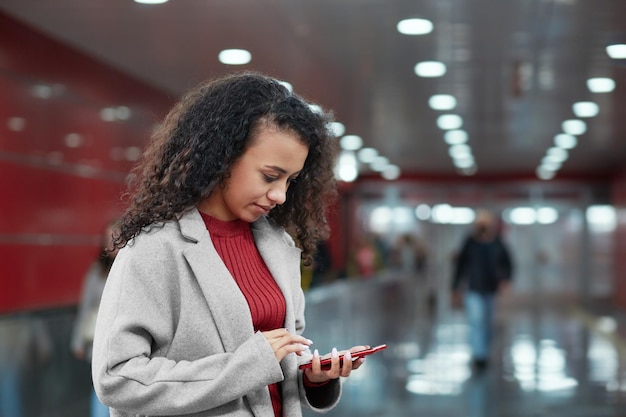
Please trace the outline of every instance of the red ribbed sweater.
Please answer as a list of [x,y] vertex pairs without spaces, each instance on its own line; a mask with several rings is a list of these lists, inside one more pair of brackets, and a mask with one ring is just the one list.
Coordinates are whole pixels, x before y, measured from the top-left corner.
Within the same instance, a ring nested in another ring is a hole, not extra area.
[[[249,306],[252,320],[255,331],[268,331],[284,327],[286,308],[285,301],[282,293],[260,255],[255,245],[249,223],[240,220],[228,221],[222,221],[208,215],[201,213],[203,219],[210,234],[214,246],[245,297]],[[272,401],[275,417],[282,417],[282,402],[279,383],[268,386]]]

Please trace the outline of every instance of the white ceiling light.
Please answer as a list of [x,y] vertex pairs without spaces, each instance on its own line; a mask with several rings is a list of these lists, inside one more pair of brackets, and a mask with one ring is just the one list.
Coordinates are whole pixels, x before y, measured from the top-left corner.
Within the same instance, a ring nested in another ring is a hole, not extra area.
[[313,103],[309,103],[308,105],[312,112],[319,114],[323,114],[323,110],[321,106],[317,104]]
[[455,97],[451,95],[445,94],[437,94],[430,97],[429,102],[429,106],[434,110],[450,110],[456,107],[457,101]]
[[544,161],[550,161],[559,162],[561,163],[568,159],[568,154],[567,150],[564,149],[559,147],[552,147],[547,150],[546,155]]
[[552,224],[558,220],[558,214],[557,210],[551,207],[541,207],[537,209],[537,222],[541,224]]
[[555,175],[555,171],[553,170],[546,169],[545,167],[541,166],[537,168],[536,173],[537,177],[540,179],[544,180],[548,180],[553,179]]
[[559,133],[561,134],[557,134],[554,138],[554,144],[560,148],[567,149],[574,149],[577,144],[577,140],[576,136],[571,135],[563,133]]
[[568,134],[578,136],[576,135],[581,135],[585,133],[587,128],[585,122],[581,120],[575,119],[571,119],[563,122],[562,125],[563,132]]
[[414,18],[401,20],[397,25],[397,29],[401,34],[410,35],[422,35],[430,33],[433,29],[433,25],[431,21],[424,19]]
[[593,93],[601,93],[612,92],[615,87],[615,82],[613,79],[605,77],[600,77],[596,78],[591,78],[587,80],[587,85],[589,90]]
[[457,158],[453,159],[453,163],[455,167],[463,169],[471,168],[471,167],[475,166],[475,162],[473,158],[470,156],[462,158]]
[[400,177],[400,170],[398,166],[394,165],[389,165],[381,172],[381,176],[385,179],[390,180],[394,180]]
[[343,151],[340,155],[337,164],[335,168],[335,174],[338,179],[345,182],[353,182],[358,176],[358,165],[356,159],[353,152]]
[[335,121],[330,124],[330,128],[332,132],[335,137],[341,137],[345,132],[345,126],[342,122]]
[[457,129],[461,128],[463,124],[463,120],[459,115],[451,114],[447,114],[445,115],[440,115],[437,119],[437,125],[440,129],[444,130],[448,130]]
[[551,160],[547,155],[542,161],[540,168],[544,170],[551,171],[555,172],[561,168],[562,164],[561,162]]
[[446,66],[442,62],[434,61],[424,61],[417,64],[414,69],[416,75],[423,77],[438,77],[443,76],[446,72]]
[[366,148],[362,148],[358,151],[357,156],[359,161],[365,164],[369,164],[373,162],[376,158],[378,156],[378,152],[376,149],[369,147],[364,147]]
[[464,144],[460,144],[458,145],[454,145],[449,148],[449,155],[454,159],[464,159],[471,158],[472,156],[471,150],[469,146]]
[[581,102],[577,102],[573,104],[573,110],[577,117],[594,117],[598,114],[599,110],[599,106],[595,103],[590,101],[583,101]]
[[421,204],[416,207],[415,212],[416,217],[420,220],[427,220],[430,218],[431,212],[431,207],[426,204]]
[[340,145],[342,149],[347,150],[355,151],[361,148],[363,143],[362,138],[356,135],[346,135],[340,139]]
[[293,92],[293,85],[290,83],[286,81],[278,80],[278,82],[286,88],[289,92]]
[[626,44],[614,44],[606,47],[606,51],[609,56],[614,59],[626,59]]
[[464,130],[456,129],[454,130],[449,130],[445,132],[444,137],[445,142],[449,145],[465,144],[468,140],[468,134]]
[[220,52],[218,56],[219,61],[224,64],[229,65],[243,65],[249,63],[251,60],[251,54],[249,51],[242,49],[225,49]]
[[162,4],[167,2],[170,0],[133,0],[137,3],[144,4],[153,4],[151,5],[158,4]]
[[382,172],[389,164],[389,159],[385,157],[380,155],[375,158],[375,159],[370,165],[371,169],[377,172]]

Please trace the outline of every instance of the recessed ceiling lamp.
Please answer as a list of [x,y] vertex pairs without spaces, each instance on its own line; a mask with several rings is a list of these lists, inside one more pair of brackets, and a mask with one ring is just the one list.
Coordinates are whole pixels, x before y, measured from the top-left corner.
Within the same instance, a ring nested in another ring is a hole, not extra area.
[[464,144],[457,145],[450,146],[448,151],[451,158],[455,159],[464,159],[473,158],[472,154],[471,149],[468,145]]
[[309,108],[315,113],[319,114],[323,114],[323,110],[321,106],[317,104],[313,103],[309,103]]
[[565,149],[571,149],[575,148],[577,144],[577,137],[569,134],[561,133],[557,134],[554,138],[554,142],[557,147]]
[[551,158],[550,156],[546,155],[542,160],[541,164],[540,166],[548,170],[555,171],[559,170],[562,166],[562,161],[558,161]]
[[391,164],[384,168],[384,169],[381,173],[381,175],[384,179],[389,180],[394,180],[400,177],[400,168],[395,165]]
[[293,85],[290,83],[286,81],[278,80],[278,82],[286,88],[289,92],[293,92]]
[[378,151],[375,149],[370,147],[366,147],[360,149],[357,154],[359,161],[365,164],[369,164],[373,162],[378,156]]
[[444,137],[445,142],[449,145],[465,144],[468,140],[468,134],[464,130],[457,129],[453,130],[449,130],[445,132]]
[[401,20],[397,25],[397,29],[401,34],[410,35],[422,35],[430,33],[433,29],[433,25],[431,21],[424,19],[414,18]]
[[606,51],[609,56],[613,59],[626,59],[626,44],[614,44],[606,47]]
[[612,92],[615,87],[615,82],[613,79],[606,77],[599,77],[595,78],[591,78],[587,80],[587,85],[589,90],[593,93],[601,93]]
[[429,106],[434,110],[450,110],[455,108],[457,104],[457,100],[454,96],[447,94],[437,94],[430,97],[429,102]]
[[572,135],[576,136],[584,134],[586,131],[587,127],[585,122],[577,119],[571,119],[569,120],[565,120],[562,125],[563,132]]
[[374,171],[378,172],[382,172],[389,164],[389,159],[381,155],[378,155],[370,165],[370,168]]
[[555,171],[547,168],[543,166],[539,166],[536,170],[536,174],[538,178],[544,180],[548,180],[553,179],[555,175]]
[[340,140],[340,145],[342,149],[346,150],[355,151],[361,148],[363,143],[362,138],[356,135],[345,135]]
[[421,77],[438,77],[443,76],[446,72],[446,67],[444,63],[437,61],[424,61],[415,65],[414,72],[415,70],[415,74]]
[[471,155],[468,155],[468,156],[456,158],[453,158],[453,164],[458,168],[464,169],[469,168],[473,166],[475,166],[475,161]]
[[331,131],[335,137],[339,137],[343,136],[346,130],[345,126],[343,123],[336,121],[332,122],[331,121],[330,127]]
[[463,124],[463,120],[459,115],[451,114],[447,114],[441,115],[437,118],[437,125],[440,129],[445,130],[449,130],[460,129]]
[[358,165],[356,159],[353,152],[345,151],[340,154],[337,166],[335,168],[335,174],[341,181],[348,182],[353,182],[358,176]]
[[170,0],[133,0],[137,3],[144,4],[152,4],[150,5],[158,4],[162,4],[167,2]]
[[572,105],[574,113],[578,117],[594,117],[598,114],[599,110],[599,106],[595,103],[590,101],[585,101],[581,102],[577,102]]
[[544,163],[549,161],[561,163],[568,159],[568,153],[565,149],[558,147],[551,147],[546,151],[546,155],[544,158]]
[[251,60],[251,54],[249,51],[242,49],[225,49],[220,52],[218,56],[219,61],[224,64],[229,65],[243,65],[249,63]]

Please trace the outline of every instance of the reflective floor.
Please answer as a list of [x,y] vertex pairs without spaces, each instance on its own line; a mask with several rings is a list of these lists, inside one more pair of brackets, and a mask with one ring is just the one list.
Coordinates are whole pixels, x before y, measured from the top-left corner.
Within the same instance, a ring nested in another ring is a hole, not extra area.
[[[391,275],[369,280],[347,279],[309,290],[307,294],[307,328],[305,334],[322,353],[361,344],[378,345],[386,342],[388,349],[368,357],[365,365],[344,382],[344,394],[340,404],[326,415],[330,417],[370,416],[383,417],[425,416],[448,417],[626,417],[626,312],[612,310],[611,303],[587,303],[585,308],[563,298],[547,297],[544,293],[522,298],[514,292],[499,301],[493,353],[489,367],[480,374],[471,369],[464,315],[462,311],[450,309],[444,284],[438,297],[429,297],[426,282]],[[74,314],[74,309],[61,309],[57,311],[1,317],[0,322],[0,417],[88,417],[90,377],[88,364],[72,357],[69,348],[69,335]],[[305,417],[320,416],[305,409]]]
[[[626,323],[613,312],[604,312],[597,308],[582,308],[564,299],[548,298],[539,294],[522,298],[512,292],[498,302],[493,352],[486,370],[478,372],[471,368],[465,318],[462,310],[451,310],[445,293],[433,299],[422,289],[427,286],[414,280],[389,277],[366,281],[345,281],[310,290],[307,294],[307,335],[321,352],[328,352],[334,345],[339,349],[359,344],[388,344],[387,350],[368,357],[366,365],[344,382],[344,395],[339,405],[327,416],[424,416],[515,417],[550,416],[585,417],[626,416],[626,347],[622,326]],[[305,410],[306,417],[317,415]]]

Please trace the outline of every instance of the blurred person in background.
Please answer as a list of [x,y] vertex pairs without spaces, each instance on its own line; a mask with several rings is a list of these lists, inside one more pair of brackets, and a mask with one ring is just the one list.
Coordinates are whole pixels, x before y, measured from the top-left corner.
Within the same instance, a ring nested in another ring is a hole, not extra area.
[[473,361],[473,366],[480,371],[487,367],[490,353],[490,346],[494,323],[493,319],[494,301],[497,294],[506,291],[512,277],[512,263],[510,253],[508,249],[501,239],[495,217],[491,212],[484,210],[478,210],[471,234],[466,237],[456,258],[452,286],[453,306],[459,306],[464,302],[469,328],[469,339]]
[[[303,404],[318,412],[328,411],[340,400],[341,379],[362,365],[363,359],[340,361],[336,348],[331,351],[332,367],[322,370],[319,351],[309,352],[311,341],[303,337],[305,300],[300,278],[300,262],[310,265],[317,243],[326,237],[326,206],[336,195],[333,170],[337,149],[325,114],[312,110],[311,106],[276,80],[256,73],[238,73],[204,83],[185,95],[156,130],[140,164],[136,169],[137,181],[130,189],[130,204],[123,216],[115,243],[120,250],[107,280],[96,325],[93,362],[94,383],[102,401],[111,407],[111,416],[157,415],[301,417]],[[301,371],[299,364],[312,359],[312,367]],[[359,350],[366,346],[356,346],[347,352]]]
[[[113,236],[119,220],[115,219],[108,223],[103,231],[99,254],[90,266],[84,278],[82,287],[81,296],[76,319],[74,323],[71,341],[71,348],[75,357],[80,360],[91,361],[96,319],[103,291],[108,274],[118,251],[113,244]],[[90,410],[91,417],[109,417],[109,408],[100,402],[92,387]]]
[[410,233],[406,233],[401,235],[397,238],[392,250],[392,255],[393,265],[402,272],[412,276],[422,276],[426,267],[427,252],[425,246],[419,238]]
[[42,412],[46,387],[43,376],[48,371],[54,351],[54,343],[43,319],[33,314],[23,313],[19,313],[12,315],[5,315],[0,322],[0,417],[29,417],[40,416]]

